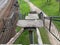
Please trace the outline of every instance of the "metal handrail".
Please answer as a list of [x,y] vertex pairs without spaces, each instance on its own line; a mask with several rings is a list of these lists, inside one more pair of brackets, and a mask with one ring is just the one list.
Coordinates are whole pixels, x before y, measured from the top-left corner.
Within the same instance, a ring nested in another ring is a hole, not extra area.
[[[49,28],[46,27],[44,23],[45,28],[47,28],[49,31],[57,40],[60,41],[60,38],[56,37],[56,35],[52,33],[50,30],[51,30],[51,24],[52,24],[52,21],[57,21],[57,22],[60,22],[60,20],[59,19],[60,19],[60,16],[50,16],[50,17],[43,17],[43,21],[45,23],[45,19],[50,20],[50,23],[49,23]],[[56,20],[55,18],[57,18]],[[58,18],[59,18],[59,19]]]

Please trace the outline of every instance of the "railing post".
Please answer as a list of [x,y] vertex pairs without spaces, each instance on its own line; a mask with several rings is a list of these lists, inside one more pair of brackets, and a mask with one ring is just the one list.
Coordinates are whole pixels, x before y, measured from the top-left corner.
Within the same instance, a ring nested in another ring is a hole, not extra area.
[[43,24],[45,27],[45,18],[43,17],[42,21],[43,19]]
[[30,44],[33,44],[34,40],[33,37],[33,31],[31,30],[29,30],[29,32]]
[[50,18],[49,30],[50,32],[51,28],[52,18]]

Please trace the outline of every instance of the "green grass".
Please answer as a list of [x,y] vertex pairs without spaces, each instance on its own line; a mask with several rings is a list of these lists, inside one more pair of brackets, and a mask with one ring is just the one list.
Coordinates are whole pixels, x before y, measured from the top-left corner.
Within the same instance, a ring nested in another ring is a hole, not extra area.
[[22,33],[21,36],[17,37],[19,38],[14,42],[14,44],[18,44],[29,45],[29,40],[28,36],[29,38],[28,31],[26,31]]
[[[51,0],[51,3],[49,5],[46,0],[30,0],[32,3],[42,10],[48,15],[46,16],[60,16],[59,7],[59,3],[55,0]],[[60,30],[60,22],[54,22],[54,23],[56,26],[59,32]]]
[[32,3],[42,10],[49,16],[57,16],[59,12],[59,4],[60,3],[56,2],[56,0],[52,0],[49,6],[46,1],[47,0],[31,0]]
[[[18,0],[19,7],[20,9],[20,13],[24,16],[28,15],[28,14],[30,11],[30,9],[27,3],[25,2],[23,1],[25,0]],[[29,38],[28,33],[26,30],[22,35],[18,37],[18,39],[13,43],[15,44],[19,44],[28,45],[29,43],[29,41],[28,36]],[[16,27],[16,32],[19,32],[21,29],[21,27]]]
[[[20,35],[16,41],[15,40],[14,44],[18,44],[29,45],[30,44],[29,39],[29,33],[26,29],[22,34],[23,35]],[[40,31],[43,43],[46,44],[50,44],[49,38],[47,32],[44,28],[40,28]],[[34,30],[34,44],[38,44],[36,32]]]
[[[20,9],[20,13],[24,16],[28,15],[29,11],[30,13],[30,8],[28,4],[23,0],[18,0],[19,7]],[[29,36],[27,31],[26,30],[23,34],[22,32],[22,35],[18,37],[18,38],[14,43],[14,44],[18,44],[29,45],[29,39],[28,38]],[[20,27],[16,27],[16,32],[19,32],[21,28]]]
[[[18,38],[14,43],[14,44],[18,44],[29,45],[30,43],[29,38],[29,34],[28,30],[25,30]],[[34,40],[35,38],[34,43],[37,44],[37,42],[36,31],[35,33],[34,31],[34,38],[35,36]]]
[[50,44],[50,43],[47,31],[43,28],[40,28],[41,37],[44,44]]
[[20,13],[23,15],[28,15],[29,11],[30,13],[30,8],[28,4],[23,0],[18,0],[19,7],[20,9]]
[[21,29],[21,27],[16,27],[16,32],[19,32]]
[[53,22],[57,28],[58,30],[59,33],[60,31],[60,22],[54,21]]
[[[30,8],[28,4],[23,0],[18,0],[19,7],[20,11],[20,13],[24,16],[28,15],[29,11],[30,13]],[[16,27],[16,32],[20,32],[18,31],[22,28],[19,27]]]

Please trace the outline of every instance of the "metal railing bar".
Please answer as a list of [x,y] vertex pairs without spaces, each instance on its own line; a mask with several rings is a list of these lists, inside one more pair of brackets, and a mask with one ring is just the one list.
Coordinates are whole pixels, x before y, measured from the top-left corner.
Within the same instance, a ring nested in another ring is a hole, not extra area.
[[53,34],[53,33],[49,31],[59,42],[60,40],[60,38],[58,38],[54,35],[56,34]]

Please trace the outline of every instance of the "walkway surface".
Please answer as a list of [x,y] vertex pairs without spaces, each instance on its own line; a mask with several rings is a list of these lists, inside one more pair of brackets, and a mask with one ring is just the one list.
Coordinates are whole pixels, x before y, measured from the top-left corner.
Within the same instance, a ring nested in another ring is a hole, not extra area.
[[27,14],[29,15],[25,17],[25,20],[19,20],[17,24],[17,26],[24,27],[43,27],[43,21],[41,20],[37,20],[39,19],[38,14]]
[[[38,13],[43,12],[43,13],[46,18],[47,15],[41,10],[34,5],[28,0],[25,0],[25,2],[27,2],[29,4],[31,11],[36,11]],[[49,40],[50,38],[51,45],[60,45],[60,43],[52,34],[48,32]],[[53,23],[52,22],[51,31],[57,36],[55,37],[60,38],[59,35],[58,31],[57,30],[57,29]],[[45,20],[45,24],[48,28],[49,26],[49,20]]]
[[24,27],[43,27],[43,22],[40,20],[19,20],[17,24],[17,26]]

